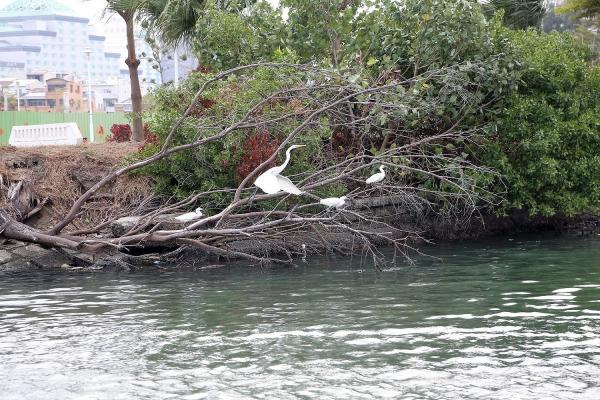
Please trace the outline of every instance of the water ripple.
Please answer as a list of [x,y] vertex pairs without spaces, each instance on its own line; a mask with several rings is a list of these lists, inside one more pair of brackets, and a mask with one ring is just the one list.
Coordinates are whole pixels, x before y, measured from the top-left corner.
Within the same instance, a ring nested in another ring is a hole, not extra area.
[[332,260],[317,260],[311,265],[296,269],[252,270],[245,268],[196,272],[191,271],[67,274],[42,272],[0,275],[0,398],[4,399],[285,399],[308,398],[331,399],[524,399],[597,400],[600,396],[600,278],[600,247],[597,242],[517,240],[508,242],[441,248],[439,255],[445,262],[421,259],[412,267],[401,265],[380,274],[348,264],[337,267]]

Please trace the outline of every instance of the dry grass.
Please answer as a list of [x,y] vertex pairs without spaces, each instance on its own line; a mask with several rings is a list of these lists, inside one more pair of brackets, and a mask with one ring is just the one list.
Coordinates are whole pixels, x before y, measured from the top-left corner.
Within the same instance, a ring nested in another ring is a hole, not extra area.
[[[46,198],[50,200],[45,219],[41,224],[48,225],[57,222],[68,210],[74,201],[85,191],[112,169],[122,165],[126,156],[137,151],[137,145],[128,143],[106,143],[104,144],[87,144],[79,146],[49,146],[29,148],[0,147],[0,176],[7,182],[24,181],[32,189],[34,196],[40,200]],[[143,199],[151,194],[151,181],[149,177],[124,176],[105,188],[89,201],[83,213],[74,223],[75,228],[81,229],[98,224],[108,219],[133,209],[139,205]],[[5,206],[2,196],[0,196],[0,207]]]

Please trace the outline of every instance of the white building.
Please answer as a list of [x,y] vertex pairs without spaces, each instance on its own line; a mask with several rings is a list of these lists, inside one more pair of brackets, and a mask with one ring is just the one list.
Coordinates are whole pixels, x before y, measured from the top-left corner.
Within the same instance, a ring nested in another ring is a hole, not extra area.
[[89,47],[92,51],[90,64],[92,80],[103,80],[118,77],[120,73],[120,54],[106,49],[104,36],[93,34],[89,26],[89,19],[78,17],[76,12],[58,0],[16,0],[0,10],[0,76],[9,76],[24,77],[29,73],[42,70],[51,71],[57,74],[75,74],[81,77],[87,77],[87,61],[84,49]]
[[121,79],[115,79],[100,83],[92,84],[93,100],[95,103],[95,109],[101,110],[107,112],[113,112],[118,111],[116,105],[129,102],[130,93],[129,82]]
[[[106,50],[112,53],[121,55],[119,56],[120,75],[122,79],[129,79],[129,74],[125,62],[127,55],[126,28],[125,21],[118,15],[114,14],[110,14],[105,17],[92,26],[96,33],[105,37],[105,44]],[[136,54],[141,62],[138,68],[138,74],[143,93],[147,92],[157,85],[164,83],[159,71],[152,68],[152,63],[147,60],[152,57],[152,50],[145,40],[144,32],[140,29],[136,29],[135,34],[135,42]]]
[[191,51],[187,47],[182,45],[174,52],[165,52],[161,60],[163,83],[175,82],[176,73],[178,76],[178,80],[180,81],[186,78],[192,71],[196,69],[198,65],[198,61]]

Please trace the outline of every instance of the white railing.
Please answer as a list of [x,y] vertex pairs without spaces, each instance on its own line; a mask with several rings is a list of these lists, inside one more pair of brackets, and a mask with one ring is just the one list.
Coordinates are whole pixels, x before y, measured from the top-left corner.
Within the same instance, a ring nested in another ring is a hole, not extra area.
[[58,123],[56,124],[30,125],[24,126],[13,126],[8,144],[17,147],[28,147],[58,145],[79,145],[84,141],[81,133],[78,128],[76,123]]

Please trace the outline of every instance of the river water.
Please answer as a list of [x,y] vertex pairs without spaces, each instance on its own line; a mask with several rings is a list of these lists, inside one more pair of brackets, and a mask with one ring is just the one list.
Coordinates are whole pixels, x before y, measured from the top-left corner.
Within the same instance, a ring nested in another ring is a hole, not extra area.
[[440,259],[422,257],[379,273],[360,266],[357,259],[315,259],[293,268],[260,269],[241,266],[198,271],[162,269],[140,272],[40,272],[0,273],[0,399],[293,399],[361,399],[384,398],[421,399],[600,399],[600,240],[552,238],[519,238],[483,242],[447,245],[425,250]]

